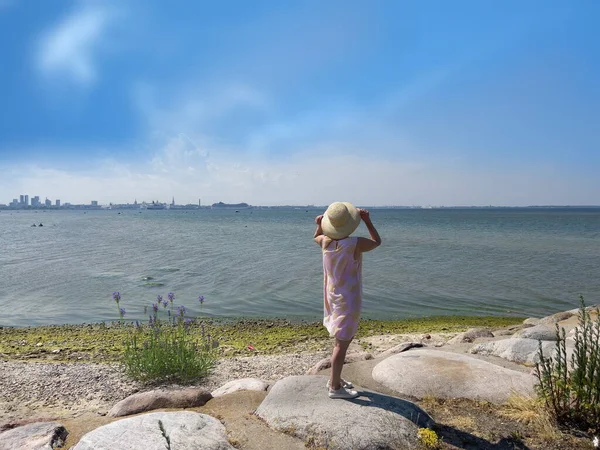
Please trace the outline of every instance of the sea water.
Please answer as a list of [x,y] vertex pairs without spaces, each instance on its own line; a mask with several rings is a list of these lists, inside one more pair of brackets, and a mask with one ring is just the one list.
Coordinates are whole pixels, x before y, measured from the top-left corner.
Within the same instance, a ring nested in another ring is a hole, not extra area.
[[[322,317],[322,266],[320,249],[313,241],[314,217],[323,211],[311,209],[250,209],[238,210],[77,210],[0,211],[0,326],[21,326],[118,320],[118,308],[111,295],[119,290],[128,320],[145,319],[157,296],[174,292],[176,305],[185,305],[188,316],[227,317],[281,317],[313,320]],[[587,304],[600,303],[600,209],[567,209],[521,208],[517,209],[372,209],[371,216],[384,241],[381,247],[364,256],[364,316],[375,318],[402,318],[438,315],[502,315],[539,316],[577,307],[579,293],[585,294]],[[369,236],[363,224],[355,234]],[[197,299],[203,294],[204,305]]]

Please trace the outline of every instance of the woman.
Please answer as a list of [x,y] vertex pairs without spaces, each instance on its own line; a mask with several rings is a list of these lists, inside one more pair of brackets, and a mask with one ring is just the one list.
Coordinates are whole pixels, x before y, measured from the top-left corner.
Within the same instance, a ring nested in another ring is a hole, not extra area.
[[[358,329],[362,303],[362,253],[375,249],[381,244],[381,239],[371,220],[367,210],[357,208],[347,202],[335,202],[330,205],[324,214],[316,217],[317,228],[313,239],[321,246],[323,257],[324,281],[324,318],[323,323],[332,337],[336,339],[331,360],[331,377],[327,384],[330,398],[341,398],[350,399],[358,396],[351,383],[343,380],[341,374],[347,350]],[[360,223],[362,218],[370,234],[370,238],[350,237]]]

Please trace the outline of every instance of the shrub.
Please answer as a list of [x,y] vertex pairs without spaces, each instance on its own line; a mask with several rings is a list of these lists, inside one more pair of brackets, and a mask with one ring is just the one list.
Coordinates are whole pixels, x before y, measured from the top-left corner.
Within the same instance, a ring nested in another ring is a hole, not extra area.
[[569,364],[567,357],[565,329],[556,325],[557,345],[554,357],[544,357],[540,341],[538,353],[540,361],[536,366],[536,373],[539,383],[536,387],[538,395],[544,402],[549,411],[558,424],[583,431],[600,432],[600,315],[593,321],[583,299],[580,295],[579,324],[575,331],[575,337],[574,350]]
[[[185,318],[185,306],[180,306],[175,310],[174,301],[175,295],[169,292],[168,301],[163,301],[162,295],[157,297],[157,302],[152,305],[152,311],[147,326],[137,322],[126,341],[122,362],[128,375],[137,380],[147,382],[189,382],[206,376],[214,366],[216,359],[214,350],[218,345],[209,335],[205,335],[203,323],[191,318]],[[118,305],[120,296],[118,292],[112,295]],[[119,307],[121,322],[125,313],[123,309]],[[200,304],[204,302],[204,297],[200,297]]]

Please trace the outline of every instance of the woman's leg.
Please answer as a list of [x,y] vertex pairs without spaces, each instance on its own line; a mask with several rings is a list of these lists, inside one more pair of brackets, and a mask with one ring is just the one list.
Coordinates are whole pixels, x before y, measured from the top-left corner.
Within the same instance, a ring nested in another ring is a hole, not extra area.
[[335,346],[333,350],[331,361],[331,372],[330,383],[331,389],[335,390],[340,389],[341,385],[341,374],[343,367],[347,350],[352,340],[343,341],[336,338]]

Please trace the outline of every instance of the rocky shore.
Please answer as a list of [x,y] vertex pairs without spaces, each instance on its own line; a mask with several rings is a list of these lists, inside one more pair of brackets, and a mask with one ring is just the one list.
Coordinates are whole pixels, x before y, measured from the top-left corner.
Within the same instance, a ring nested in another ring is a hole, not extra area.
[[[97,355],[111,355],[105,348],[82,353],[71,340],[54,340],[49,347],[61,345],[61,352],[38,351],[47,342],[43,330],[4,332],[6,339],[0,357],[0,450],[24,443],[22,449],[46,448],[26,444],[50,438],[56,448],[92,449],[113,448],[163,448],[167,436],[177,448],[195,448],[201,440],[202,448],[255,450],[317,448],[337,449],[404,448],[427,448],[419,429],[431,429],[436,443],[428,448],[453,449],[589,449],[590,438],[563,434],[544,419],[534,398],[532,369],[537,359],[538,340],[549,355],[556,345],[554,329],[557,324],[568,332],[568,350],[572,352],[572,335],[577,323],[577,309],[541,318],[513,319],[495,326],[466,327],[440,323],[406,333],[393,332],[407,327],[391,324],[368,324],[350,348],[343,375],[354,382],[362,395],[354,401],[328,400],[325,387],[331,343],[312,325],[301,325],[302,339],[293,338],[286,326],[267,326],[268,336],[254,336],[255,341],[274,346],[273,335],[281,336],[283,353],[266,355],[253,347],[245,352],[231,340],[224,339],[224,353],[210,375],[193,386],[150,386],[129,380],[113,357],[101,359]],[[313,329],[317,335],[311,337],[307,331]],[[521,403],[514,407],[515,394]],[[238,337],[242,343],[251,337]]]
[[[85,362],[73,363],[30,361],[0,360],[0,428],[3,423],[29,420],[33,417],[44,419],[59,417],[76,417],[85,412],[90,412],[100,415],[106,414],[114,404],[126,397],[141,390],[158,387],[144,385],[127,378],[117,363],[102,364]],[[274,382],[287,376],[304,374],[320,360],[327,356],[324,352],[306,354],[271,355],[225,358],[220,359],[211,374],[196,385],[210,392],[230,381],[239,378],[256,378],[269,382]]]

